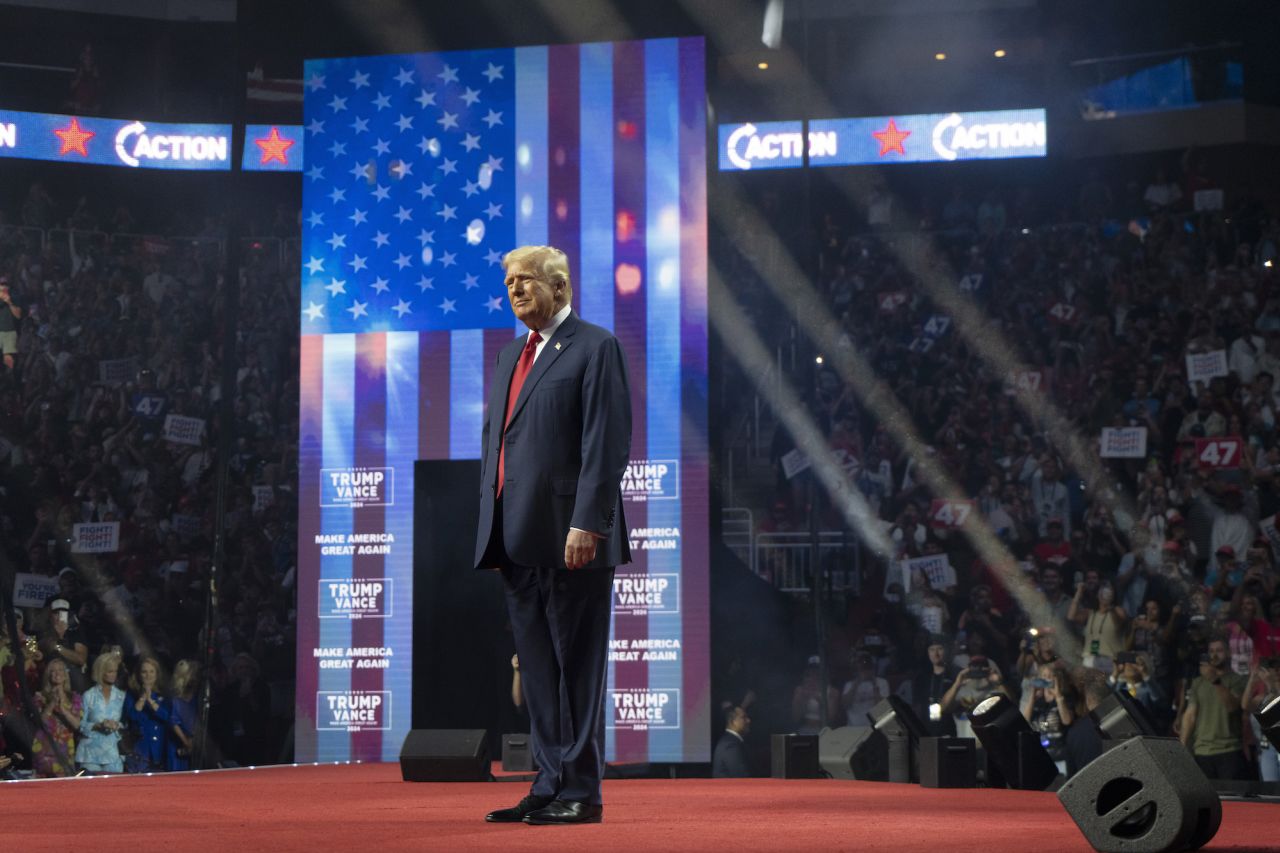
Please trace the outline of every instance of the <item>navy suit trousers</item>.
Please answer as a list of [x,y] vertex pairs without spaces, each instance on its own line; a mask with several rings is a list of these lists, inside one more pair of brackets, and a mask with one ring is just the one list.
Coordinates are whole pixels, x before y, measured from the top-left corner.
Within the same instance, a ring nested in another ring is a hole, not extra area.
[[522,678],[522,688],[531,723],[531,749],[539,770],[531,792],[536,795],[599,805],[604,768],[605,692],[614,568],[566,569],[515,566],[507,563],[501,572]]

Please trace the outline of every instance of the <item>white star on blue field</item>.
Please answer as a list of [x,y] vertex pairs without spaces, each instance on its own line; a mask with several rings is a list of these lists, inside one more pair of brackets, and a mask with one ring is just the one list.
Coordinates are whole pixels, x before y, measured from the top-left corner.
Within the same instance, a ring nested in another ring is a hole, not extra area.
[[319,60],[307,62],[304,113],[307,141],[304,170],[301,329],[303,334],[510,328],[499,261],[515,242],[515,131],[514,53],[509,49],[477,52]]

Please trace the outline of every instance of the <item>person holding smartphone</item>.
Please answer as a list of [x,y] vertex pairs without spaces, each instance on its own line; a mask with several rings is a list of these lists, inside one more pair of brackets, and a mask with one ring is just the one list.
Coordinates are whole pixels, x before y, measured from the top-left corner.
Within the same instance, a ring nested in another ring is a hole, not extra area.
[[1083,604],[1084,584],[1078,585],[1068,613],[1068,620],[1083,625],[1084,641],[1084,666],[1108,673],[1112,668],[1115,655],[1125,648],[1125,626],[1128,618],[1124,608],[1117,603],[1113,587],[1109,581],[1099,582],[1097,590],[1097,608],[1091,608]]
[[1280,656],[1262,658],[1252,669],[1244,689],[1241,701],[1241,709],[1249,717],[1258,745],[1258,760],[1260,777],[1263,781],[1280,782],[1280,750],[1266,738],[1262,736],[1261,727],[1252,715],[1280,694]]
[[1112,679],[1113,688],[1118,692],[1123,692],[1140,703],[1160,729],[1166,729],[1172,717],[1173,708],[1169,695],[1158,681],[1152,677],[1150,657],[1145,653],[1125,651],[1117,654],[1115,660],[1116,667]]
[[1197,763],[1210,779],[1241,780],[1246,770],[1242,737],[1242,700],[1245,690],[1246,678],[1230,670],[1230,654],[1226,640],[1219,637],[1209,641],[1208,652],[1200,658],[1198,677],[1191,683],[1179,732],[1182,743],[1191,749]]
[[1060,772],[1066,773],[1066,761],[1065,738],[1067,730],[1075,719],[1061,667],[1051,664],[1043,664],[1037,668],[1036,677],[1030,680],[1030,689],[1024,692],[1020,708],[1022,715],[1039,736],[1041,744],[1059,766]]
[[942,698],[940,712],[944,714],[955,713],[957,734],[961,737],[974,737],[968,715],[972,709],[986,699],[998,694],[1013,699],[999,669],[994,662],[982,655],[975,655],[970,658],[969,665],[960,671]]

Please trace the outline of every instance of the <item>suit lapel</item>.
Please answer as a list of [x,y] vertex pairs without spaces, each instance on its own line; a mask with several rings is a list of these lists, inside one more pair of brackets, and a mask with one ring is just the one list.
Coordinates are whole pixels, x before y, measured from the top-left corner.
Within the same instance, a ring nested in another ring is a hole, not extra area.
[[[523,348],[526,337],[522,336],[516,338],[501,351],[495,369],[493,383],[490,390],[489,410],[492,415],[491,424],[504,419],[506,412],[506,403],[511,381],[517,364],[520,352]],[[491,441],[495,451],[500,444],[499,437],[505,431],[500,423],[499,428],[491,431]]]
[[[570,347],[579,322],[576,313],[571,311],[554,334],[552,339],[548,341],[534,363],[531,371],[526,379],[508,422],[509,425],[519,414],[538,382],[556,360]],[[513,373],[514,369],[507,374]]]

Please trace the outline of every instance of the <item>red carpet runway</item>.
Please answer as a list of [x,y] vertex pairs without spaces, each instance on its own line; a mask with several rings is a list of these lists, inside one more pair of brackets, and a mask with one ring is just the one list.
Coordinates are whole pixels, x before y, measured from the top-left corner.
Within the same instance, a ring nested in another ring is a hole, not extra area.
[[[514,804],[527,789],[524,783],[411,784],[400,781],[397,764],[286,767],[149,777],[123,777],[0,784],[0,804],[15,850],[103,851],[309,851],[521,851],[547,850],[708,851],[950,851],[1050,853],[1091,849],[1052,794],[985,790],[928,790],[911,785],[805,780],[607,780],[604,824],[541,828],[483,823],[485,811]],[[1222,828],[1207,850],[1280,851],[1280,804],[1225,802]]]

